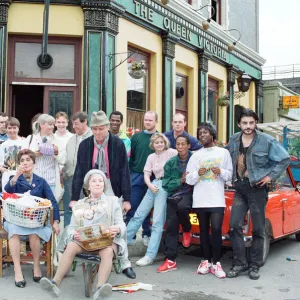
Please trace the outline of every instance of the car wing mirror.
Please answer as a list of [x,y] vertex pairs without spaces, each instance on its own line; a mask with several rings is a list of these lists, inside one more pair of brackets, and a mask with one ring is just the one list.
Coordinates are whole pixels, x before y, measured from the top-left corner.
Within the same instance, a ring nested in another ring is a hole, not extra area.
[[296,187],[296,191],[300,192],[300,182],[298,183],[297,183]]

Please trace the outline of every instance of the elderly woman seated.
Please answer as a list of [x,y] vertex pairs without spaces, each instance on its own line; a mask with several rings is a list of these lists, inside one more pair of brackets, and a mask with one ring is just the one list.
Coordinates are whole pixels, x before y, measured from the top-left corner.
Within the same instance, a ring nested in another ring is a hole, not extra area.
[[[46,198],[51,201],[54,211],[54,218],[53,229],[57,235],[60,231],[59,224],[60,218],[58,204],[47,182],[42,178],[33,173],[33,169],[35,162],[36,156],[34,152],[28,149],[20,150],[17,156],[17,161],[19,165],[15,175],[10,177],[9,182],[6,184],[5,189],[8,193],[20,193],[22,194],[29,191],[31,195],[43,198]],[[15,285],[20,288],[23,288],[27,285],[21,269],[20,260],[20,236],[29,236],[30,247],[32,251],[33,261],[33,281],[39,282],[41,278],[40,260],[40,240],[49,241],[52,233],[52,229],[50,225],[35,228],[31,228],[19,226],[4,220],[4,229],[8,232],[9,244],[14,265],[15,277]]]
[[82,242],[80,233],[77,228],[97,224],[106,226],[107,233],[108,231],[113,239],[112,245],[104,248],[100,247],[95,249],[101,258],[101,262],[98,272],[98,281],[96,293],[94,295],[94,299],[102,299],[111,295],[112,291],[112,286],[106,283],[111,272],[112,266],[113,256],[122,254],[127,246],[124,237],[126,233],[126,227],[123,221],[121,208],[118,202],[118,198],[114,196],[106,196],[104,192],[107,186],[107,179],[102,171],[94,169],[88,172],[84,179],[84,189],[89,192],[89,196],[79,201],[73,206],[70,226],[66,228],[58,245],[59,250],[61,242],[66,243],[65,236],[70,236],[70,232],[73,227],[72,240],[70,238],[66,248],[60,260],[57,271],[53,279],[41,278],[41,284],[42,288],[47,291],[53,296],[59,297],[60,292],[59,288],[64,277],[69,270],[73,262],[75,256],[80,253],[87,251]]

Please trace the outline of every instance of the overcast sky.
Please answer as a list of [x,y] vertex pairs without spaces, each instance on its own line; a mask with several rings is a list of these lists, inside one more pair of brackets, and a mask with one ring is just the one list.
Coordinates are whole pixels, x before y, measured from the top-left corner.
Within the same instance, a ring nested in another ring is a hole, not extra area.
[[300,0],[259,0],[260,4],[260,33],[260,55],[267,60],[265,66],[300,64]]

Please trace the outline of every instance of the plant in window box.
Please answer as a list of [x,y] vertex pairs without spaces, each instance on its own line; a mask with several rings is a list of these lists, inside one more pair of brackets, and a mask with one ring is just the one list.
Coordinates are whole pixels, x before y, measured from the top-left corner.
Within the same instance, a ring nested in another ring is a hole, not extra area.
[[216,98],[217,104],[221,107],[228,107],[230,104],[230,97],[229,93],[226,94],[222,96],[218,96],[220,95],[216,96]]
[[146,75],[145,65],[145,61],[143,60],[140,61],[132,62],[131,65],[128,69],[129,70],[129,74],[132,78],[136,79],[140,79]]

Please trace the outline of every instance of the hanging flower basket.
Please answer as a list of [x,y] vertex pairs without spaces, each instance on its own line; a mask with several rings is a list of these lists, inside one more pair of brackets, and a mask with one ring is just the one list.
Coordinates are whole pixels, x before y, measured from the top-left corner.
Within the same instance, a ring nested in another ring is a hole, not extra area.
[[130,76],[135,79],[139,79],[143,78],[146,74],[145,65],[145,61],[141,60],[143,61],[137,62],[133,62],[129,68],[128,68]]
[[221,107],[228,107],[230,104],[230,96],[231,95],[227,94],[222,96],[217,96],[216,98],[217,104]]

